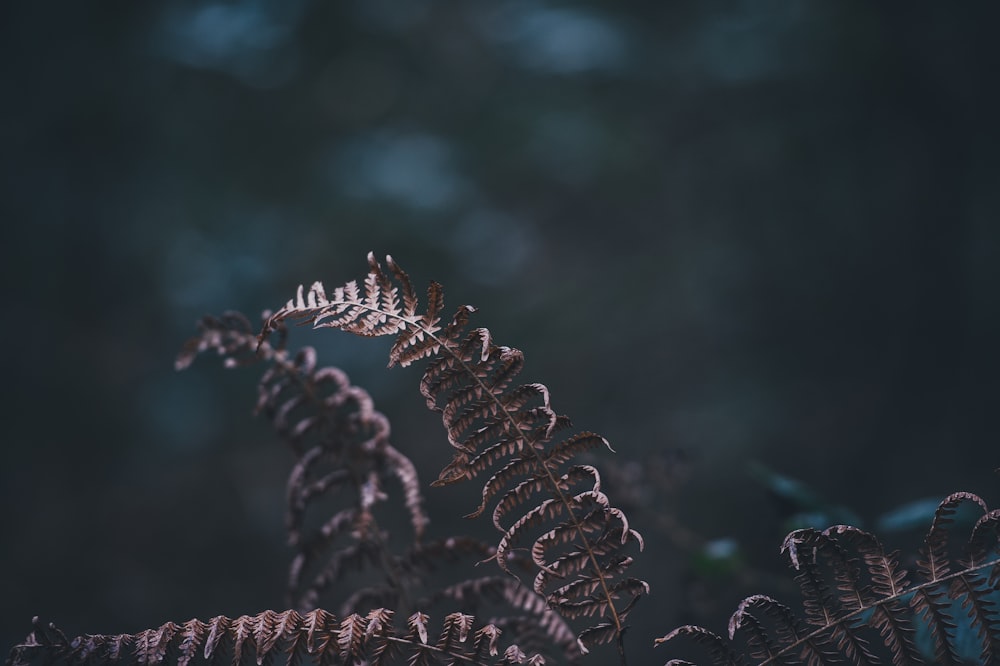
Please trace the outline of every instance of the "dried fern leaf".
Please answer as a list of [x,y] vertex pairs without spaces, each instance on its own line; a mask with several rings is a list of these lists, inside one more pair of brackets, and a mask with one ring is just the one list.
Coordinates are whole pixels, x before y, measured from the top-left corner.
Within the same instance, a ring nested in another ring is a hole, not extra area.
[[[204,317],[199,324],[199,334],[184,345],[175,366],[185,369],[199,353],[215,351],[229,368],[259,363],[267,366],[258,385],[257,412],[266,416],[296,457],[287,485],[286,526],[290,545],[297,551],[289,570],[289,603],[304,611],[319,605],[322,594],[347,573],[371,564],[380,567],[394,558],[382,546],[382,532],[374,520],[374,506],[387,499],[386,482],[400,483],[403,493],[403,503],[409,515],[415,542],[419,543],[429,522],[423,507],[421,485],[413,463],[389,443],[389,420],[375,408],[369,393],[351,383],[346,374],[336,367],[318,367],[315,351],[308,346],[294,353],[285,348],[286,332],[280,328],[267,343],[261,344],[247,319],[238,313],[227,313],[220,317]],[[316,528],[308,527],[310,510],[326,499],[346,496],[355,500],[332,514]],[[371,282],[366,288],[368,301],[392,309],[400,307],[395,299],[373,295],[380,287]]]
[[437,642],[429,640],[430,618],[422,613],[414,613],[408,620],[409,631],[400,635],[393,626],[393,611],[379,607],[365,615],[353,614],[340,619],[320,609],[302,615],[292,610],[278,612],[268,610],[257,615],[234,618],[219,616],[207,622],[191,620],[180,625],[171,622],[133,635],[85,635],[70,639],[53,625],[34,618],[32,631],[24,641],[13,648],[6,662],[7,666],[27,666],[38,663],[66,666],[129,664],[144,666],[188,665],[193,661],[215,662],[221,654],[230,657],[233,666],[260,666],[283,654],[287,665],[306,663],[331,666],[365,664],[455,664],[484,666],[509,663],[544,664],[544,659],[536,652],[525,653],[518,645],[500,646],[501,630],[491,623],[483,624],[470,615],[455,613],[446,616]]
[[[897,666],[925,663],[946,664],[995,664],[1000,653],[1000,544],[998,538],[1000,511],[990,511],[984,501],[972,493],[953,493],[940,503],[911,573],[901,566],[897,553],[887,553],[874,535],[849,525],[837,525],[822,531],[808,529],[791,532],[781,548],[795,572],[803,595],[803,611],[799,614],[767,597],[756,595],[743,600],[729,622],[729,641],[702,627],[684,626],[655,641],[657,646],[683,637],[704,647],[715,664],[751,663],[756,664],[881,664],[876,645]],[[965,544],[964,555],[957,557],[950,553],[949,540],[955,510],[962,504],[970,504],[983,512]],[[688,663],[678,658],[667,663]]]
[[[555,434],[569,426],[568,419],[552,410],[548,389],[539,383],[515,384],[525,359],[519,350],[495,344],[487,328],[467,329],[474,308],[461,306],[448,324],[442,326],[443,289],[433,282],[427,292],[427,307],[423,313],[408,275],[388,256],[385,268],[369,253],[369,272],[361,284],[353,280],[329,292],[317,281],[308,290],[300,286],[295,297],[268,319],[260,336],[261,345],[287,321],[341,329],[362,336],[396,335],[389,357],[389,365],[408,365],[422,359],[429,359],[419,386],[430,408],[440,413],[455,456],[432,485],[440,486],[485,475],[481,504],[469,516],[478,516],[501,494],[493,514],[495,524],[502,533],[495,558],[502,570],[511,571],[507,559],[524,543],[540,571],[533,588],[555,609],[570,617],[594,615],[605,620],[581,635],[581,646],[620,639],[629,607],[649,589],[645,582],[632,579],[621,585],[618,577],[632,559],[621,554],[628,548],[642,549],[642,538],[601,491],[597,470],[576,465],[566,469],[562,465],[580,452],[598,446],[610,447],[601,436],[584,432],[559,440]],[[509,513],[516,517],[505,527],[500,523]]]
[[[413,463],[388,442],[389,421],[375,409],[369,394],[350,383],[345,373],[334,367],[318,367],[315,351],[308,347],[293,353],[286,348],[287,336],[283,326],[261,345],[244,316],[231,312],[219,318],[205,317],[199,325],[199,335],[185,344],[176,365],[186,368],[199,353],[215,351],[230,368],[258,362],[267,366],[258,386],[257,412],[265,415],[297,456],[288,480],[286,518],[289,542],[297,551],[289,570],[289,603],[303,612],[321,605],[336,607],[341,617],[352,626],[373,609],[394,608],[409,615],[414,608],[428,611],[430,605],[417,598],[430,572],[447,567],[450,575],[459,561],[478,561],[492,557],[496,550],[474,539],[456,538],[423,541],[427,521],[419,479]],[[372,514],[376,504],[385,500],[385,481],[391,477],[401,487],[415,537],[412,545],[402,553],[390,552]],[[402,286],[399,298],[382,298],[374,293],[387,285],[384,279],[369,278],[363,297],[361,288],[345,287],[344,293],[354,294],[379,308],[415,307],[417,300],[410,285]],[[356,500],[335,512],[315,527],[308,527],[311,508],[336,493]],[[568,627],[551,622],[544,623],[554,641],[570,659],[579,652],[575,642],[567,646]],[[358,572],[375,570],[382,573],[372,585],[353,589],[345,584]],[[442,302],[440,287],[429,290],[434,305],[421,321],[434,329]],[[498,596],[495,600],[507,612],[524,613],[524,605]],[[373,326],[388,326],[387,320],[370,318]],[[378,659],[388,659],[393,655],[390,644]],[[471,598],[464,599],[465,607],[474,609]],[[445,596],[432,596],[433,601],[449,601]],[[352,634],[345,625],[341,640]],[[340,595],[337,599],[326,598],[334,590]],[[408,345],[409,355],[421,345]],[[433,650],[419,659],[433,659]],[[244,641],[233,645],[242,653]]]

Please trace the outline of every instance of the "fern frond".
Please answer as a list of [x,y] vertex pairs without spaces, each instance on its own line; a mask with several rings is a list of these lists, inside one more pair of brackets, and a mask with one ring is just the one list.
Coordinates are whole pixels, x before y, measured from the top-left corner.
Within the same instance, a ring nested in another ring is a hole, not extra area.
[[[389,421],[375,409],[369,394],[352,384],[340,369],[318,366],[315,353],[309,346],[293,353],[286,349],[287,333],[281,324],[269,340],[259,343],[242,315],[228,314],[221,318],[203,318],[199,335],[186,344],[177,365],[185,368],[199,352],[217,351],[231,368],[259,361],[268,365],[258,385],[257,412],[265,415],[297,456],[287,484],[287,522],[289,542],[297,551],[289,570],[290,601],[302,612],[330,602],[325,593],[336,590],[341,594],[335,606],[346,623],[377,608],[393,608],[409,616],[413,611],[430,612],[429,603],[417,597],[430,573],[447,566],[445,577],[453,580],[458,562],[493,558],[495,550],[471,538],[423,539],[426,524],[419,478],[411,460],[388,443]],[[390,552],[372,513],[375,505],[385,499],[385,480],[390,477],[399,483],[414,532],[414,543],[401,553]],[[394,312],[415,311],[417,300],[408,281],[400,283],[398,296],[384,297],[379,291],[387,287],[386,277],[368,277],[365,288],[344,287],[344,294],[355,294],[369,305]],[[312,529],[306,528],[309,509],[338,492],[355,499]],[[430,288],[431,310],[419,318],[429,328],[435,328],[442,302],[440,286]],[[381,571],[380,579],[365,587],[342,584],[365,571]],[[494,600],[502,609],[499,620],[512,610],[523,614],[524,605],[500,596]],[[391,330],[392,319],[364,319],[379,331]],[[578,652],[576,644],[566,648],[564,640],[556,642],[568,656]],[[421,344],[405,345],[406,354],[413,355]],[[325,302],[315,294],[303,299],[317,303]],[[425,652],[414,661],[428,660],[433,652]],[[558,638],[564,639],[569,630],[563,624]],[[431,601],[448,601],[445,597],[432,595]],[[340,635],[346,641],[350,631]]]
[[[1000,511],[990,511],[984,501],[972,493],[954,493],[941,501],[919,553],[914,573],[901,567],[897,553],[887,553],[876,536],[852,526],[837,525],[822,531],[807,529],[788,534],[781,548],[795,572],[802,592],[804,623],[786,606],[759,594],[743,600],[729,622],[729,639],[744,636],[748,647],[743,654],[716,634],[700,627],[684,626],[655,641],[658,646],[684,636],[708,648],[713,663],[734,663],[747,656],[757,664],[880,664],[873,646],[879,645],[896,666],[930,662],[938,664],[995,663],[1000,653],[1000,612],[997,583],[1000,576],[1000,546],[996,535],[1000,526]],[[966,502],[983,512],[966,542],[964,556],[956,558],[949,553],[948,540],[956,508]],[[919,648],[917,638],[921,632],[929,638],[927,650]],[[971,651],[961,634],[972,632],[975,638]]]
[[481,624],[474,616],[457,613],[446,615],[437,641],[430,641],[430,618],[422,613],[414,613],[407,621],[408,631],[399,634],[393,624],[393,611],[378,607],[365,615],[353,614],[340,619],[320,608],[304,615],[292,610],[277,612],[269,610],[256,615],[231,618],[220,616],[206,622],[191,620],[180,625],[171,622],[131,635],[85,635],[70,639],[53,625],[34,618],[32,631],[24,641],[13,648],[6,666],[28,666],[39,661],[60,666],[82,666],[86,664],[135,664],[139,666],[188,666],[192,661],[214,663],[222,655],[230,656],[232,666],[261,666],[282,655],[286,666],[304,663],[328,666],[366,664],[414,663],[478,665],[517,663],[544,664],[537,652],[527,656],[515,643],[506,647],[502,657],[499,640],[502,630],[492,623]]
[[[422,311],[408,275],[388,256],[385,268],[369,253],[369,271],[361,285],[354,280],[329,292],[317,281],[307,290],[300,286],[296,296],[267,320],[259,338],[262,346],[287,321],[341,329],[362,336],[396,335],[389,356],[389,365],[407,365],[422,359],[429,359],[419,386],[430,408],[440,413],[454,456],[432,485],[441,486],[488,474],[483,487],[481,504],[469,516],[478,516],[503,493],[493,512],[494,523],[502,533],[494,559],[504,571],[511,571],[507,560],[518,542],[531,542],[530,553],[539,571],[533,588],[555,609],[571,617],[593,615],[606,620],[580,635],[583,645],[621,640],[628,610],[648,589],[646,582],[630,579],[622,585],[617,577],[632,560],[621,553],[632,545],[642,550],[642,538],[599,489],[599,477],[593,467],[575,466],[565,470],[563,464],[581,451],[609,444],[601,436],[585,432],[559,440],[554,435],[569,426],[569,420],[552,410],[548,389],[539,383],[514,384],[525,362],[520,350],[495,344],[488,328],[467,329],[474,308],[461,306],[448,324],[442,326],[443,290],[436,282],[429,285],[426,311]],[[500,521],[515,510],[520,515],[505,528]],[[591,488],[580,492],[579,483]]]
[[[321,594],[348,572],[370,565],[389,569],[395,557],[385,550],[382,532],[374,520],[374,506],[387,499],[386,484],[390,479],[400,484],[416,544],[420,542],[428,523],[419,480],[414,464],[389,443],[389,420],[375,408],[369,393],[351,383],[345,373],[336,367],[318,367],[315,351],[308,346],[294,353],[285,348],[286,331],[281,327],[268,343],[260,343],[246,318],[237,313],[227,313],[220,318],[206,317],[199,323],[199,335],[186,342],[175,365],[185,369],[200,352],[215,351],[229,368],[258,362],[267,365],[258,385],[257,412],[266,416],[297,457],[288,478],[286,524],[289,544],[297,551],[289,569],[289,602],[302,611],[319,606]],[[307,528],[308,511],[325,499],[345,495],[354,501],[332,514],[316,528]],[[405,596],[404,585],[391,570],[386,570],[397,599]],[[380,306],[397,308],[394,298],[378,298]],[[382,599],[391,597],[381,592]]]

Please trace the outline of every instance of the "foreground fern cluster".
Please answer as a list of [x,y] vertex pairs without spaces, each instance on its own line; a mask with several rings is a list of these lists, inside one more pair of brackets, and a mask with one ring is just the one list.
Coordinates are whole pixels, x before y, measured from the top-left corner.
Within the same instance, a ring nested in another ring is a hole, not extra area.
[[[37,618],[27,640],[11,649],[9,666],[33,663],[187,665],[194,660],[270,664],[278,654],[291,666],[305,660],[321,664],[515,664],[578,663],[595,644],[614,643],[620,664],[626,664],[625,637],[628,616],[649,585],[626,574],[644,540],[602,490],[599,469],[579,461],[583,452],[611,447],[600,434],[571,431],[569,419],[555,412],[543,383],[516,384],[524,359],[520,350],[495,344],[488,329],[468,326],[474,309],[465,305],[445,320],[442,286],[431,283],[423,309],[407,274],[388,256],[385,268],[370,254],[364,282],[351,281],[329,292],[317,281],[264,320],[260,331],[236,312],[204,319],[177,359],[177,368],[187,367],[200,352],[215,351],[228,367],[264,364],[256,405],[296,457],[288,482],[286,525],[294,555],[289,574],[288,610],[167,624],[132,635],[86,635],[71,639]],[[911,574],[874,536],[851,526],[792,532],[781,547],[795,571],[805,601],[800,614],[762,594],[745,598],[729,622],[728,640],[702,627],[685,625],[655,641],[682,650],[693,648],[714,664],[871,664],[886,658],[899,665],[929,662],[947,664],[1000,662],[1000,553],[997,536],[1000,514],[971,493],[955,493],[941,502]],[[286,346],[288,321],[339,329],[365,337],[394,336],[389,365],[428,361],[419,386],[429,408],[440,413],[453,456],[431,486],[481,479],[481,501],[466,518],[489,516],[499,535],[493,544],[461,535],[430,538],[418,471],[411,460],[391,444],[388,418],[375,409],[372,398],[337,368],[318,367],[311,347],[292,352]],[[954,512],[965,503],[981,513],[959,557],[948,541]],[[397,507],[411,527],[407,546],[400,548],[376,519],[375,506]],[[493,565],[461,575],[463,564]],[[398,484],[403,496],[393,504],[389,493]],[[670,665],[693,663],[674,657]]]

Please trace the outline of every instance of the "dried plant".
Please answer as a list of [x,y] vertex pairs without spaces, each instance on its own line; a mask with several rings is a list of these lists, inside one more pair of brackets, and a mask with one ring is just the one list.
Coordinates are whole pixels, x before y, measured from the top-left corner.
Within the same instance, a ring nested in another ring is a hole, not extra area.
[[[728,623],[729,641],[700,626],[681,626],[655,642],[660,645],[683,637],[705,646],[713,664],[730,665],[746,663],[748,656],[753,664],[874,664],[883,661],[873,647],[880,645],[895,666],[925,663],[945,664],[1000,664],[1000,553],[997,530],[1000,525],[1000,510],[989,510],[981,497],[960,491],[941,501],[915,563],[915,576],[902,567],[897,553],[888,553],[874,535],[851,526],[836,525],[824,530],[804,529],[789,533],[781,548],[795,572],[804,601],[801,614],[769,597],[755,594],[742,601]],[[955,510],[964,502],[974,505],[981,513],[958,559],[950,557],[949,530]],[[922,633],[930,649],[919,650],[916,639]],[[681,659],[671,659],[670,666],[692,663]]]
[[[264,365],[256,405],[295,456],[287,487],[286,528],[294,554],[289,573],[288,610],[165,625],[136,634],[67,636],[36,618],[28,639],[13,648],[7,663],[186,665],[192,661],[271,664],[277,656],[289,664],[543,664],[551,660],[577,664],[594,644],[613,643],[624,666],[627,617],[649,585],[625,574],[644,540],[604,492],[592,451],[611,448],[603,437],[588,431],[572,432],[569,420],[552,409],[548,389],[540,383],[516,384],[524,359],[519,350],[495,344],[487,328],[469,328],[474,308],[464,305],[445,321],[442,286],[431,282],[422,308],[409,277],[389,256],[384,267],[370,254],[368,276],[328,291],[318,281],[264,319],[261,332],[237,312],[204,318],[176,361],[181,370],[203,352],[216,352],[228,367]],[[954,493],[940,504],[911,574],[872,534],[846,525],[794,531],[782,546],[804,594],[799,613],[763,594],[746,597],[729,622],[729,640],[693,624],[673,630],[655,643],[701,649],[714,664],[873,664],[886,657],[898,666],[919,663],[1000,663],[1000,514],[971,493]],[[490,544],[463,535],[431,536],[418,471],[410,458],[392,445],[388,419],[374,407],[371,397],[337,368],[317,366],[315,350],[286,348],[289,321],[371,337],[394,336],[389,366],[427,361],[419,386],[429,408],[440,413],[454,455],[431,486],[481,479],[481,501],[466,517],[489,515],[499,536]],[[959,556],[949,541],[954,513],[964,503],[978,508],[981,515]],[[391,534],[377,521],[375,507],[396,508],[407,520],[409,535]],[[494,567],[459,576],[461,562],[493,563]],[[441,570],[456,576],[444,583],[427,575]],[[349,573],[374,571],[363,585]],[[693,663],[672,657],[668,665]]]
[[408,365],[421,359],[430,359],[419,386],[429,408],[440,413],[455,456],[432,485],[441,486],[490,473],[483,486],[481,503],[468,517],[478,517],[493,503],[492,522],[501,533],[493,558],[504,572],[513,573],[507,559],[518,543],[527,543],[536,571],[531,588],[562,616],[571,619],[596,616],[602,620],[582,630],[577,638],[584,651],[591,645],[616,640],[624,660],[623,634],[627,615],[637,599],[649,589],[645,582],[622,575],[633,560],[625,549],[634,542],[641,549],[643,542],[622,511],[613,507],[600,488],[600,475],[593,465],[566,465],[578,454],[596,447],[610,447],[604,437],[585,431],[559,439],[555,436],[569,427],[569,420],[551,408],[548,389],[540,383],[513,385],[523,365],[523,354],[515,348],[495,345],[487,328],[467,329],[473,308],[463,305],[446,325],[442,323],[443,289],[433,282],[428,289],[426,310],[422,310],[408,275],[388,256],[388,274],[370,253],[369,272],[362,286],[353,280],[328,294],[318,281],[269,318],[261,336],[262,345],[286,319],[310,323],[316,328],[336,328],[362,336],[397,336],[390,352],[390,365]]

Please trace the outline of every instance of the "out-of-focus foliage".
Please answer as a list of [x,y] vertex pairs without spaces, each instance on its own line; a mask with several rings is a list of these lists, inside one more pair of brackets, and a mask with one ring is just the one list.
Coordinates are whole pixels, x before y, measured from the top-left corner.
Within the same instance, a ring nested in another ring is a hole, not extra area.
[[[765,489],[774,506],[775,512],[784,531],[789,532],[794,530],[807,528],[822,529],[835,524],[847,524],[863,528],[863,521],[851,508],[843,505],[833,504],[817,495],[814,490],[800,480],[791,478],[769,469],[766,465],[751,461],[749,468],[750,476]],[[929,515],[933,517],[938,503],[934,503]],[[920,525],[921,527],[929,521],[925,519]]]
[[[368,249],[397,256],[417,280],[448,283],[451,302],[481,306],[496,336],[526,351],[525,377],[548,383],[560,409],[613,440],[624,463],[682,449],[690,459],[683,500],[670,500],[670,515],[696,534],[689,545],[733,538],[747,567],[769,568],[783,531],[776,513],[772,538],[750,536],[748,517],[767,509],[766,492],[745,477],[749,458],[803,482],[832,504],[854,507],[868,520],[910,499],[965,488],[989,494],[997,438],[999,226],[995,8],[950,4],[922,7],[864,3],[634,3],[400,0],[165,2],[7,3],[0,11],[0,174],[7,379],[0,484],[5,545],[0,551],[0,637],[7,646],[22,637],[32,614],[43,612],[71,632],[136,630],[178,618],[255,612],[280,598],[285,560],[280,510],[287,459],[249,415],[253,377],[202,369],[187,377],[172,374],[172,357],[200,314],[231,308],[251,312],[283,302],[295,284],[318,277],[336,283],[356,273]],[[393,420],[394,444],[433,468],[449,454],[435,424],[409,390],[412,377],[377,372],[385,350],[338,339],[316,340],[323,362],[341,365]],[[719,625],[744,590],[708,604],[685,568],[684,545],[657,528],[657,506],[632,515],[656,553],[677,545],[673,575],[654,578],[630,639],[642,644],[678,621]],[[193,572],[236,552],[224,582],[207,589]],[[448,507],[466,499],[444,490],[427,498]],[[250,575],[270,565],[274,579]]]

